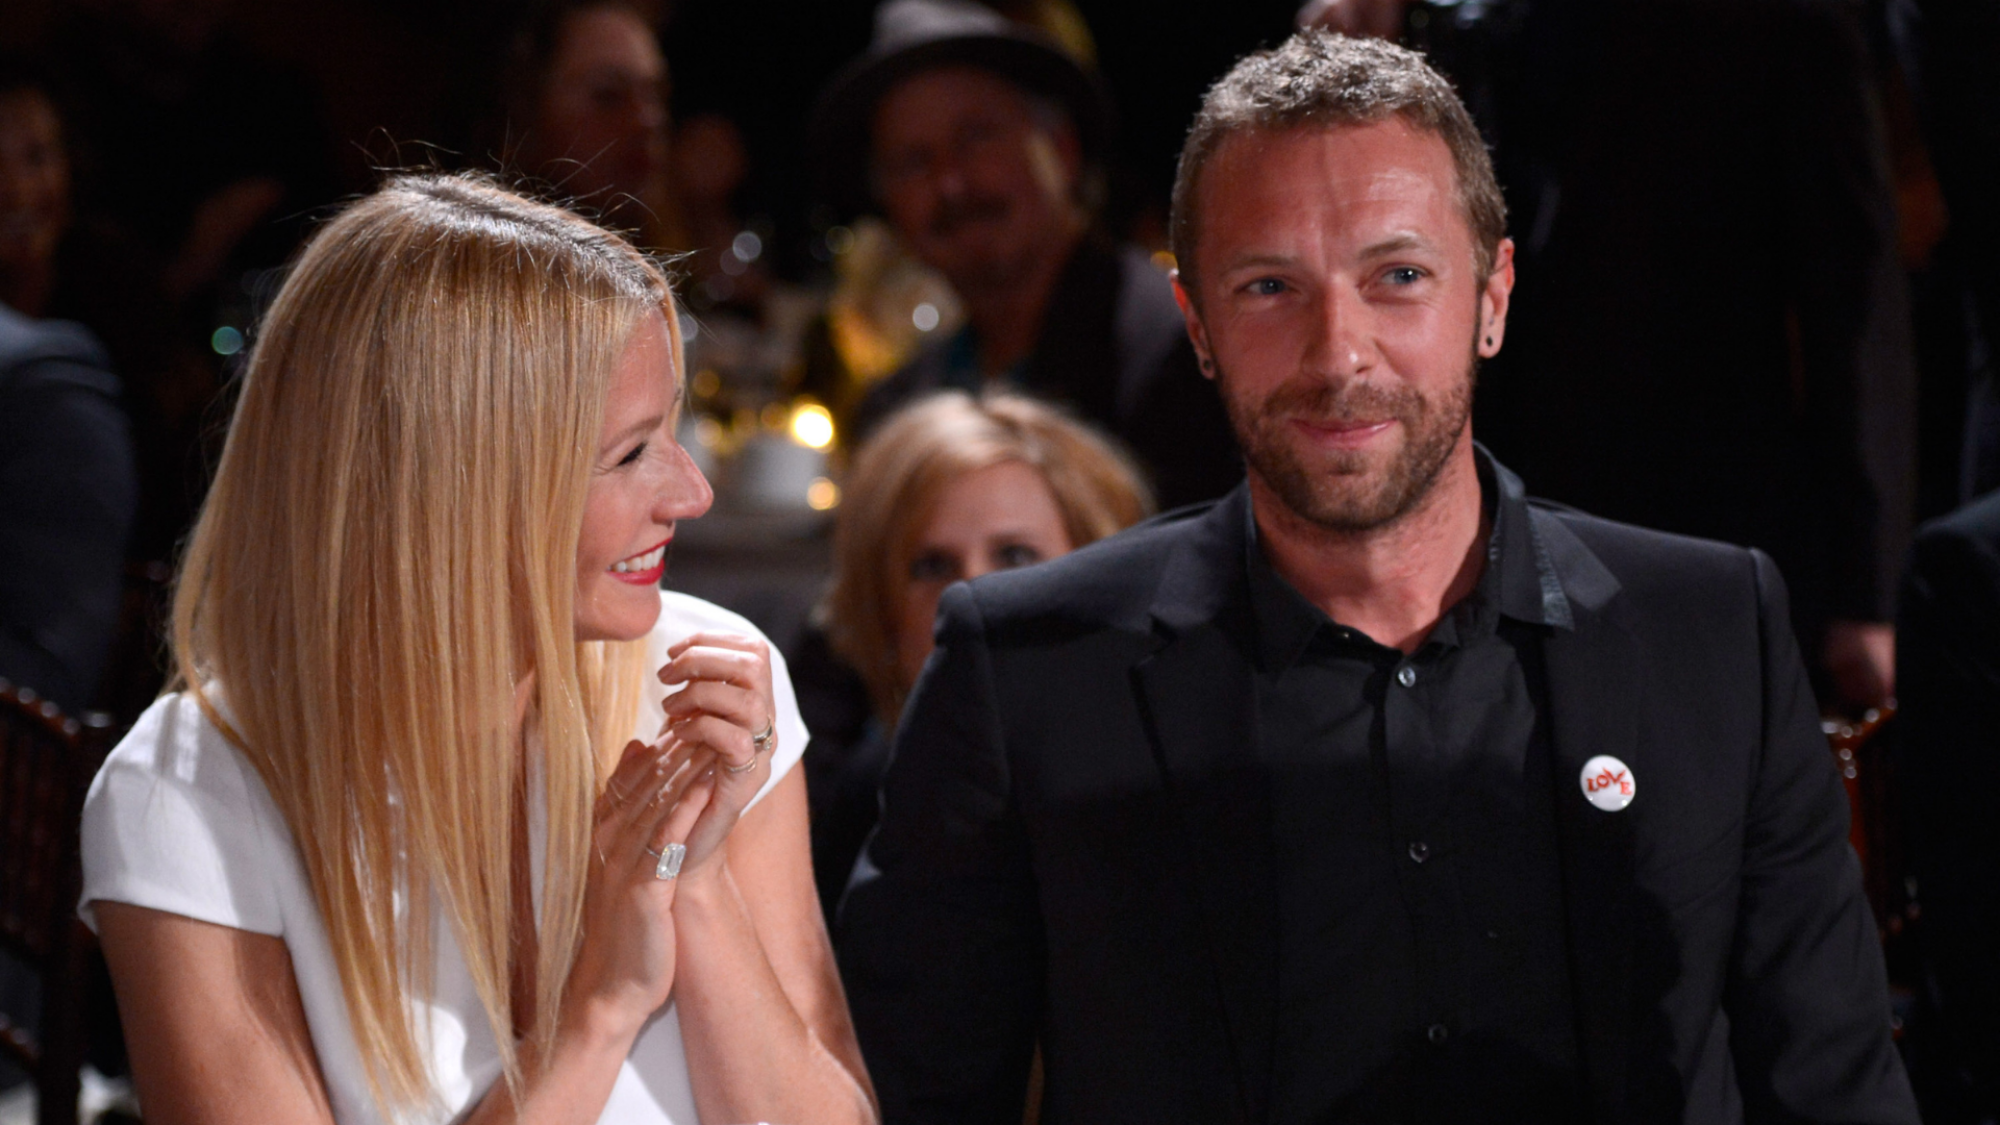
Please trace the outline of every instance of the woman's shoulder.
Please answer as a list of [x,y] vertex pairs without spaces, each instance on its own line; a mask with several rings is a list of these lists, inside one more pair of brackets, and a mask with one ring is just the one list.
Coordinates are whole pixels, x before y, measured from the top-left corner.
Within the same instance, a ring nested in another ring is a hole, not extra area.
[[269,799],[261,777],[194,694],[186,691],[166,694],[152,704],[110,753],[90,791],[95,800],[111,781],[123,777],[153,779],[238,811]]
[[687,636],[700,632],[720,632],[740,634],[769,642],[765,635],[756,625],[741,615],[693,595],[661,589],[662,611],[651,638],[665,647]]
[[109,755],[86,796],[81,830],[85,879],[82,916],[93,921],[88,904],[99,899],[133,903],[256,932],[277,933],[283,929],[270,866],[296,854],[286,827],[258,773],[192,693],[180,692],[157,699]]

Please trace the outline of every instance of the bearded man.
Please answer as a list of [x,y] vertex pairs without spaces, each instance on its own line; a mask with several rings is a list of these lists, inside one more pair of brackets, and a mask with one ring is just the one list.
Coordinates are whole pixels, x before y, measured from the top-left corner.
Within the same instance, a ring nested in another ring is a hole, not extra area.
[[839,933],[849,998],[887,1122],[1017,1122],[1031,1056],[1040,1045],[1044,1122],[1916,1121],[1893,1044],[1881,955],[1847,835],[1846,806],[1789,626],[1782,580],[1760,552],[1640,530],[1526,500],[1518,480],[1473,443],[1468,418],[1476,365],[1503,347],[1514,270],[1502,203],[1480,138],[1453,92],[1413,53],[1314,31],[1238,64],[1207,95],[1183,150],[1173,206],[1178,298],[1201,366],[1218,385],[1249,467],[1247,485],[1206,509],[1172,515],[1051,563],[954,587],[942,600],[936,650],[901,725],[877,834],[846,900]]

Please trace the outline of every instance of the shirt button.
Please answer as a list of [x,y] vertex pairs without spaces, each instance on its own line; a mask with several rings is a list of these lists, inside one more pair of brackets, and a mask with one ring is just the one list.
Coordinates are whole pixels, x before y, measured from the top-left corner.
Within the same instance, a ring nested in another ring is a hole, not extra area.
[[1430,857],[1430,849],[1427,843],[1419,841],[1409,844],[1408,853],[1413,861],[1419,864],[1423,863]]
[[1447,1041],[1449,1034],[1447,1027],[1441,1023],[1430,1025],[1425,1035],[1431,1044],[1441,1046]]
[[1405,665],[1396,673],[1396,678],[1399,684],[1406,688],[1412,687],[1417,680],[1417,673],[1414,667],[1409,665]]

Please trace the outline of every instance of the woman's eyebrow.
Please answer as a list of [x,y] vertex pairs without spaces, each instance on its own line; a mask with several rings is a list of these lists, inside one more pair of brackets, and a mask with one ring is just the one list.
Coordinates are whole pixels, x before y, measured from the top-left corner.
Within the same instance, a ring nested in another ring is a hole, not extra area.
[[665,422],[665,414],[657,414],[634,423],[621,431],[604,444],[603,448],[607,450],[623,443],[630,438],[657,428]]

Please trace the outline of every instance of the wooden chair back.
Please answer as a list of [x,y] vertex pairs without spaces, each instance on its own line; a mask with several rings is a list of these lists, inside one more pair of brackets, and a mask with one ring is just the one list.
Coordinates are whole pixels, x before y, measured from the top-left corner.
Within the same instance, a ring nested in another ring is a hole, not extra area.
[[89,957],[96,940],[75,914],[81,885],[79,825],[84,795],[110,745],[111,719],[95,712],[72,718],[30,689],[0,679],[0,946],[39,974],[43,988],[38,1035],[0,1015],[0,1048],[32,1074],[37,1092],[37,1125],[75,1125],[81,1072],[88,1045],[86,1015]]

